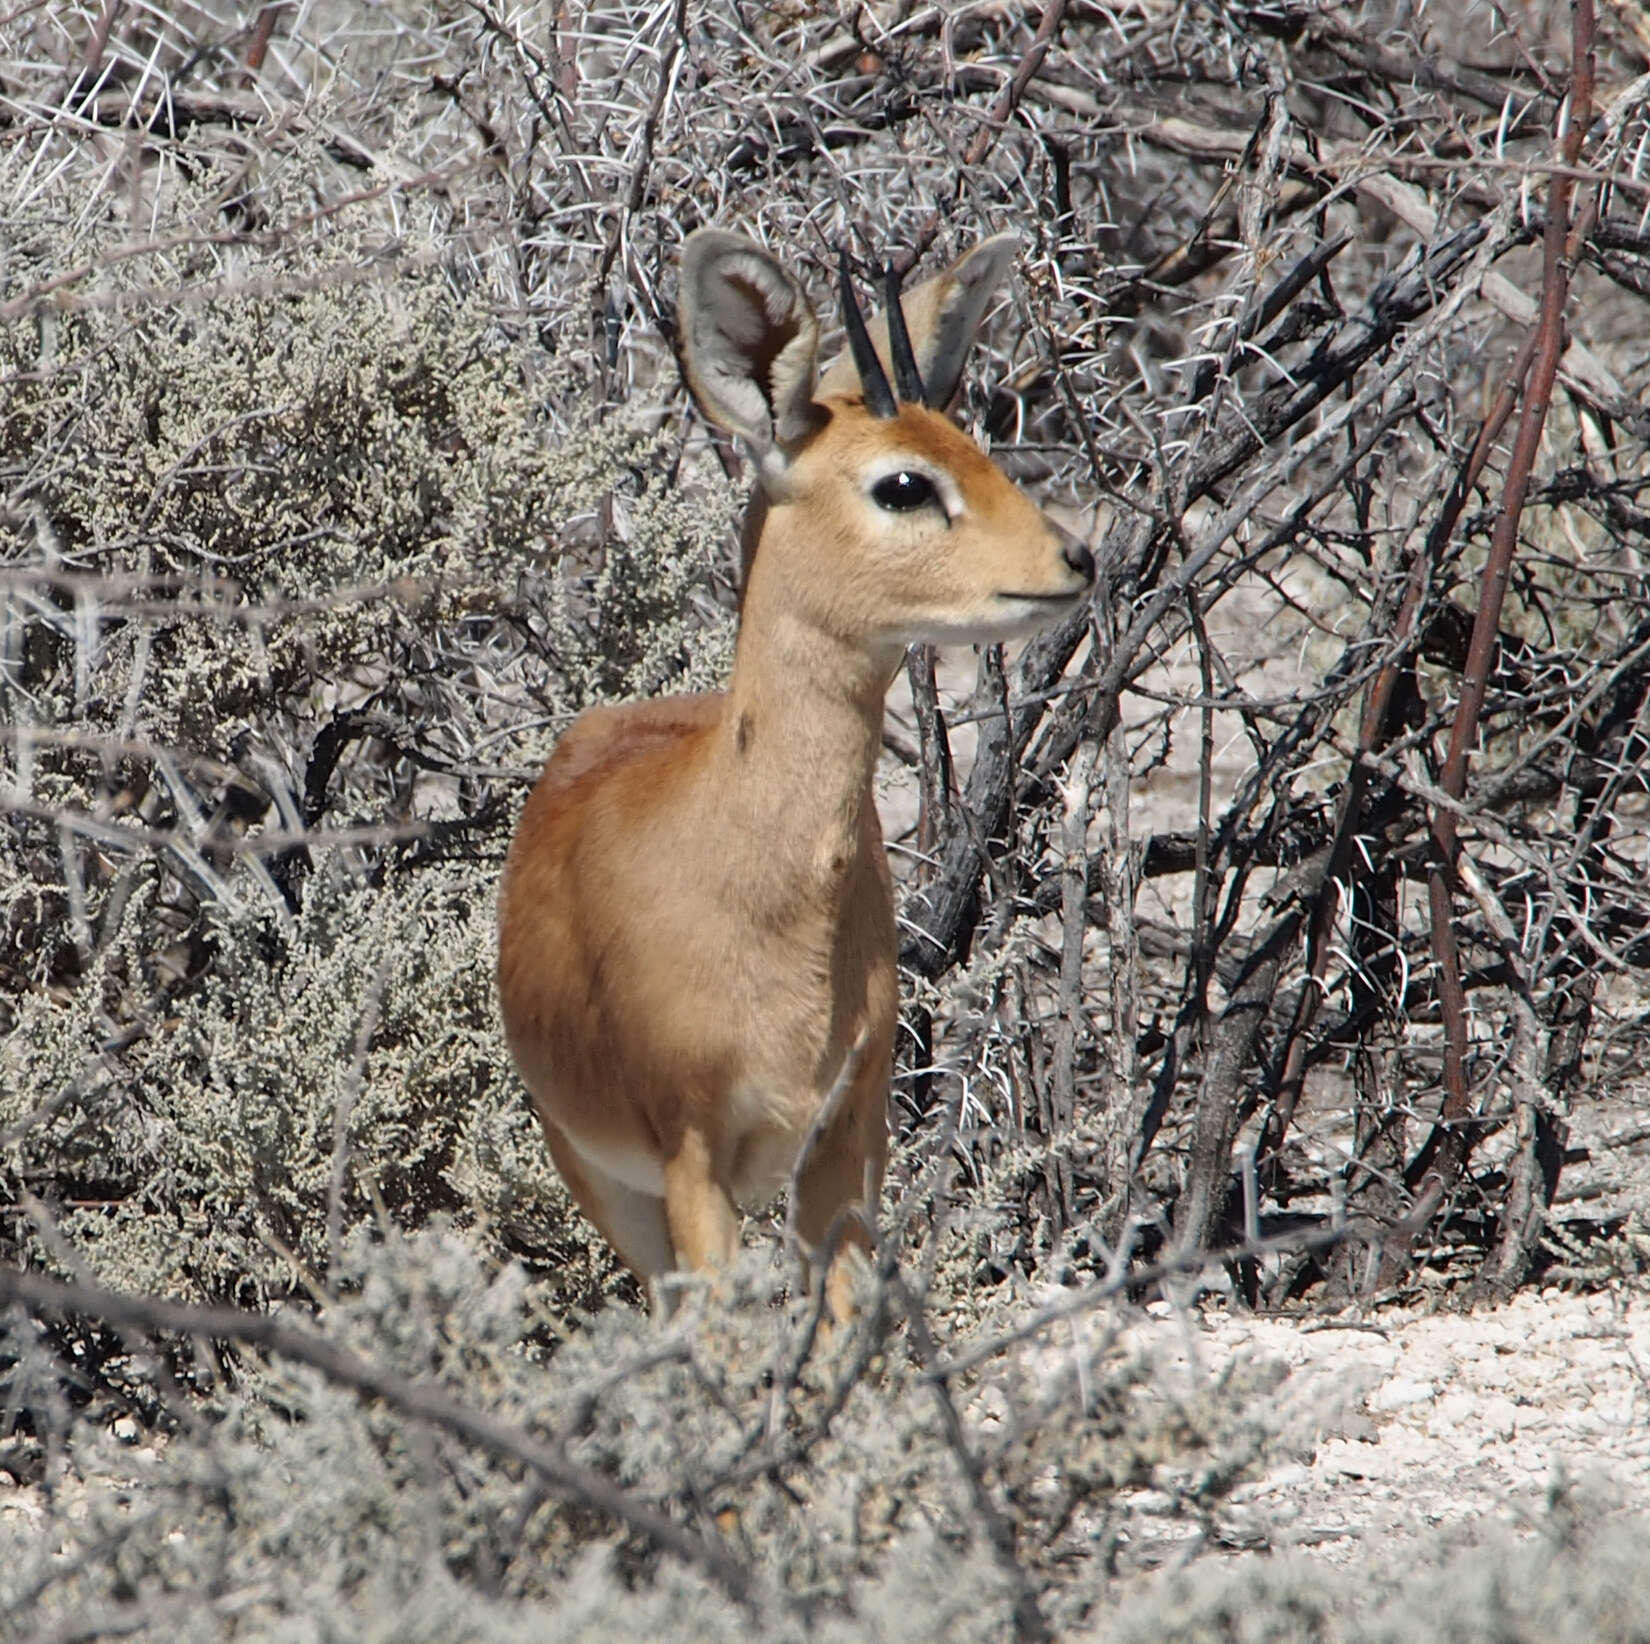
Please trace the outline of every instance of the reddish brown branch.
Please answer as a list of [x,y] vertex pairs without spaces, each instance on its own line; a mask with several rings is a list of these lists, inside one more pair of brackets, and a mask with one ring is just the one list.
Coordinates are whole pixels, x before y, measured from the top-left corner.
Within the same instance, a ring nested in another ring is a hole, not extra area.
[[113,25],[121,10],[122,0],[105,0],[103,10],[88,42],[83,62],[82,73],[83,83],[90,84],[99,72]]
[[1529,334],[1429,532],[1425,551],[1415,557],[1394,628],[1394,654],[1379,670],[1367,691],[1360,725],[1359,758],[1352,762],[1338,809],[1329,868],[1314,907],[1308,938],[1308,984],[1301,989],[1286,1045],[1275,1102],[1257,1156],[1269,1174],[1277,1160],[1304,1087],[1310,1031],[1323,1001],[1335,923],[1341,908],[1342,888],[1352,867],[1355,840],[1363,827],[1373,767],[1363,756],[1378,752],[1391,739],[1398,681],[1411,670],[1420,635],[1416,631],[1417,618],[1428,582],[1519,396],[1535,350],[1537,335]]
[[264,5],[260,10],[245,60],[245,71],[242,77],[242,85],[248,87],[254,84],[263,65],[279,14],[285,9],[286,0],[274,0]]
[[[1543,245],[1543,284],[1535,352],[1485,572],[1483,593],[1475,620],[1440,786],[1452,799],[1463,798],[1469,752],[1477,736],[1525,500],[1565,342],[1564,313],[1569,283],[1570,200],[1575,170],[1592,115],[1594,18],[1592,0],[1575,0],[1572,92],[1560,112],[1560,160],[1551,176]],[[1431,824],[1437,857],[1429,875],[1429,900],[1445,1032],[1443,1100],[1439,1124],[1412,1168],[1415,1182],[1435,1168],[1449,1187],[1468,1157],[1469,1139],[1464,1124],[1470,1109],[1466,1072],[1467,1031],[1464,999],[1450,915],[1458,825],[1455,811],[1437,808]]]

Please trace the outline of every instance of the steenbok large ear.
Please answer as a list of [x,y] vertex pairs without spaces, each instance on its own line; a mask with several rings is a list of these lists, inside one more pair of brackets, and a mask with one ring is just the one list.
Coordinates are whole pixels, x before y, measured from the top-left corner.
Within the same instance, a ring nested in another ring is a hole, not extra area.
[[712,422],[746,440],[761,457],[802,437],[816,424],[814,408],[818,323],[802,286],[765,250],[739,235],[706,228],[688,237],[680,263],[679,337],[685,378],[701,409]]
[[[901,303],[930,406],[943,410],[957,394],[968,353],[985,312],[1011,267],[1020,245],[1015,234],[1002,234],[981,242],[941,274],[904,294]],[[854,393],[859,380],[850,355],[837,359],[821,378],[819,397]],[[886,364],[890,361],[886,316],[879,315],[868,327],[876,351]]]

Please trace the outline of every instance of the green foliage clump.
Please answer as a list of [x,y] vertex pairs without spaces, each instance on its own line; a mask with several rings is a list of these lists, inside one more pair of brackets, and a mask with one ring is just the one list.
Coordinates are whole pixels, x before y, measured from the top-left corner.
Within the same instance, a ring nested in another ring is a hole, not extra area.
[[[501,326],[486,293],[443,267],[435,244],[401,240],[380,273],[382,231],[366,206],[338,212],[320,233],[282,242],[257,264],[257,279],[224,278],[196,303],[96,306],[0,322],[0,471],[21,479],[31,507],[0,522],[0,549],[37,550],[108,579],[112,601],[127,577],[153,620],[92,617],[90,655],[77,638],[38,682],[58,716],[132,729],[222,753],[276,710],[319,711],[347,685],[374,691],[399,652],[431,642],[434,629],[491,611],[524,571],[562,555],[602,499],[618,499],[596,570],[572,599],[559,586],[550,623],[567,705],[713,677],[726,656],[728,625],[688,602],[723,543],[734,506],[729,487],[707,482],[689,496],[663,476],[674,464],[661,429],[635,412],[600,413],[574,370]],[[15,272],[46,276],[65,256],[65,203],[48,197],[15,225]],[[76,254],[109,257],[109,298],[136,296],[159,259],[121,258],[112,222],[75,243]],[[181,187],[172,207],[182,221],[210,216],[229,180],[210,166]],[[283,171],[269,185],[265,211],[297,216],[299,185]],[[185,623],[152,595],[182,587],[199,599],[201,618]],[[703,653],[687,642],[711,628]]]
[[[595,1294],[607,1270],[556,1186],[497,1029],[491,988],[494,896],[509,822],[556,729],[596,698],[714,684],[726,662],[733,624],[709,589],[735,504],[720,476],[680,483],[682,454],[656,416],[599,401],[573,360],[509,317],[449,246],[412,229],[392,237],[372,199],[314,214],[314,134],[262,168],[246,209],[288,227],[219,262],[206,249],[238,173],[229,156],[204,157],[164,195],[172,230],[135,251],[116,210],[82,210],[67,179],[32,188],[7,228],[8,279],[46,284],[64,264],[103,261],[97,299],[0,317],[0,472],[16,505],[0,512],[0,557],[21,595],[0,595],[0,690],[14,734],[0,740],[0,785],[22,801],[0,839],[0,1133],[16,1133],[0,1160],[0,1251],[178,1296],[259,1302],[325,1281],[339,1231],[366,1217],[409,1228],[445,1212],[565,1272],[571,1296]],[[357,847],[256,847],[259,835],[297,836],[353,825]],[[55,1211],[58,1249],[38,1236],[28,1192]]]

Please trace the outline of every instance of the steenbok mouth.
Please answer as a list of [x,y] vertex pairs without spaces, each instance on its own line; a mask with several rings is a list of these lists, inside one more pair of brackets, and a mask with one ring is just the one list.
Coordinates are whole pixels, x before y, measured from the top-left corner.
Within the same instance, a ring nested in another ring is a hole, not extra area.
[[1073,604],[1088,592],[1089,585],[1085,584],[1062,592],[1036,593],[1020,591],[1001,591],[997,597],[1002,600],[1054,607]]

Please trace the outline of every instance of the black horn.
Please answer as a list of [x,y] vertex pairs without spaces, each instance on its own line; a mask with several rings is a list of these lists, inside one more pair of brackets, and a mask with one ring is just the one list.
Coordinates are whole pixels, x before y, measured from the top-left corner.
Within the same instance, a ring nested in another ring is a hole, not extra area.
[[840,291],[844,322],[852,355],[860,379],[865,405],[875,418],[892,419],[897,413],[897,403],[880,360],[870,340],[863,315],[853,289],[847,249],[845,245],[839,249]]
[[925,405],[929,403],[927,390],[917,363],[906,324],[900,297],[901,280],[894,262],[890,261],[886,267],[884,282],[886,317],[895,384],[900,400]]

